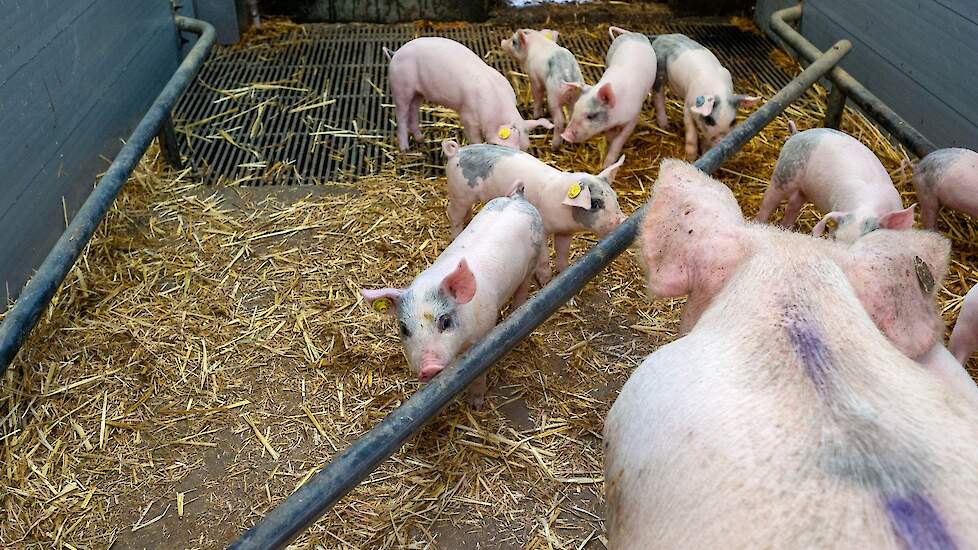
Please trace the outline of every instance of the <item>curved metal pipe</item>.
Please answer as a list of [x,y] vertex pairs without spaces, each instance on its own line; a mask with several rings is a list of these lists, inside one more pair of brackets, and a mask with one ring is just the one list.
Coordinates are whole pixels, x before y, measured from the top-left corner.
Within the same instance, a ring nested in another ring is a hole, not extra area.
[[[453,368],[446,369],[333,460],[229,547],[238,550],[261,550],[284,547],[319,518],[381,463],[399,449],[401,445],[497,360],[509,352],[621,253],[633,243],[646,209],[646,204],[587,252],[581,259],[555,278],[531,299],[511,314],[462,357]],[[851,48],[849,41],[842,40],[812,64],[699,159],[694,165],[710,174],[831,69]]]
[[214,27],[203,21],[176,15],[175,24],[179,30],[191,32],[201,36],[145,114],[95,188],[73,218],[70,224],[42,263],[0,325],[0,376],[6,371],[40,316],[89,241],[137,164],[159,131],[164,120],[168,119],[171,110],[198,72],[215,42],[216,34]]
[[[835,87],[837,87],[868,115],[882,126],[897,139],[921,158],[936,149],[935,145],[901,117],[886,104],[841,67],[836,67],[827,75]],[[788,22],[797,21],[802,17],[802,4],[774,12],[771,17],[771,27],[775,34],[800,54],[806,61],[810,62],[822,55],[821,51],[791,26]],[[831,115],[841,117],[841,107],[837,105],[832,108],[838,112]],[[836,93],[836,101],[841,102]]]

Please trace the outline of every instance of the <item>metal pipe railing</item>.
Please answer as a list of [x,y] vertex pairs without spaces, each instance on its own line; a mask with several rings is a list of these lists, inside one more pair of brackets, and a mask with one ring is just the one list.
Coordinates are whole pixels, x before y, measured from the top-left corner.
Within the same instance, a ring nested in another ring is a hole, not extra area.
[[169,118],[171,110],[198,72],[215,41],[216,33],[213,26],[203,21],[176,15],[175,24],[179,30],[195,33],[200,37],[139,123],[95,188],[75,215],[67,228],[24,289],[0,325],[0,376],[6,371],[47,305],[89,241],[137,164],[159,131],[163,122]]
[[[829,80],[840,92],[830,96],[831,100],[827,111],[826,126],[837,127],[844,107],[846,96],[921,159],[935,149],[935,145],[841,67],[836,67],[828,75]],[[810,62],[822,55],[821,51],[792,27],[789,22],[800,20],[802,13],[802,5],[775,11],[771,17],[771,27],[775,34],[803,57],[806,61]]]
[[[229,547],[237,550],[282,548],[313,523],[380,464],[400,448],[403,443],[489,367],[517,345],[629,246],[633,242],[646,209],[646,204],[588,251],[581,259],[555,278],[531,299],[511,314],[462,357],[454,367],[445,370],[329,463],[325,467]],[[842,40],[825,53],[698,160],[694,165],[710,174],[831,69],[851,48],[849,41]]]

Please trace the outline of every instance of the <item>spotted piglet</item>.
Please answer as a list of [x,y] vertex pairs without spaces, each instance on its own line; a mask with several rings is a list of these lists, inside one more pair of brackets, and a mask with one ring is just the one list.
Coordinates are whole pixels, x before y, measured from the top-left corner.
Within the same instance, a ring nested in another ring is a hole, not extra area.
[[[769,235],[736,266],[688,335],[659,348],[632,373],[607,416],[604,431],[608,548],[613,550],[665,548],[978,548],[978,469],[978,410],[961,394],[948,391],[945,382],[906,357],[876,327],[832,251],[841,245],[771,228],[759,228]],[[660,195],[661,176],[650,206],[650,216],[671,193]],[[674,272],[679,280],[691,274]],[[643,242],[651,228],[642,229]]]
[[935,229],[939,209],[943,206],[978,218],[978,153],[964,148],[948,148],[934,151],[921,160],[914,168],[913,182],[920,205],[922,226],[926,229]]
[[563,107],[567,106],[572,113],[575,95],[567,92],[562,85],[565,82],[583,86],[584,82],[578,62],[570,51],[557,44],[558,31],[546,29],[542,30],[520,29],[515,32],[511,38],[501,42],[502,49],[520,63],[529,78],[534,101],[534,118],[541,117],[545,96],[554,128],[552,149],[556,151],[562,141],[561,135],[565,125]]
[[695,160],[699,153],[711,147],[728,134],[734,124],[738,108],[744,108],[757,104],[762,98],[734,93],[731,75],[711,51],[683,34],[658,35],[652,43],[658,64],[654,86],[657,124],[664,129],[669,129],[669,122],[665,110],[665,83],[676,94],[684,98],[683,114],[684,118],[686,156],[689,161]]
[[470,145],[460,148],[457,142],[443,141],[443,150],[447,158],[446,169],[449,199],[448,214],[452,224],[453,236],[461,231],[471,213],[472,204],[507,194],[514,179],[521,179],[525,187],[526,199],[538,209],[542,217],[545,234],[554,236],[557,272],[563,271],[567,267],[571,238],[575,233],[590,232],[602,237],[618,226],[625,218],[618,203],[617,196],[611,185],[624,160],[624,156],[597,175],[580,172],[564,172],[550,166],[529,154],[489,144]]
[[[376,311],[397,316],[401,341],[410,368],[425,384],[442,371],[458,356],[478,341],[496,325],[500,311],[511,297],[514,309],[526,301],[532,275],[543,285],[550,280],[550,271],[542,220],[536,209],[524,198],[521,183],[515,182],[511,196],[490,200],[463,232],[444,250],[430,267],[417,276],[407,288],[364,289],[360,292]],[[481,408],[486,388],[486,380],[484,374],[470,386],[469,401],[473,408]]]
[[621,153],[622,147],[637,125],[644,101],[649,94],[655,79],[656,56],[648,39],[645,35],[610,26],[609,31],[613,40],[606,57],[606,69],[599,82],[592,87],[571,82],[563,83],[565,92],[571,94],[574,99],[573,113],[567,127],[562,134],[563,139],[571,143],[581,143],[600,133],[604,133],[608,143],[604,164],[605,168],[611,166]]
[[795,222],[803,204],[810,199],[820,210],[827,213],[813,229],[813,235],[822,235],[831,220],[837,225],[833,233],[836,240],[851,242],[877,229],[906,229],[912,227],[914,206],[904,209],[900,197],[883,165],[871,150],[854,138],[842,132],[825,128],[817,128],[800,132],[790,137],[783,147],[774,170],[771,183],[764,195],[757,217],[757,221],[766,222],[783,200],[789,200],[781,223],[783,227],[791,227]]
[[416,141],[424,141],[419,126],[420,105],[427,100],[459,112],[466,140],[470,143],[481,143],[485,141],[524,150],[529,147],[529,132],[536,127],[552,128],[552,124],[546,119],[524,121],[517,108],[515,92],[504,76],[488,65],[476,54],[458,42],[441,37],[422,37],[410,41],[394,52],[384,48],[385,55],[389,60],[389,80],[396,111],[398,144],[401,152],[409,149],[408,135],[410,131]]

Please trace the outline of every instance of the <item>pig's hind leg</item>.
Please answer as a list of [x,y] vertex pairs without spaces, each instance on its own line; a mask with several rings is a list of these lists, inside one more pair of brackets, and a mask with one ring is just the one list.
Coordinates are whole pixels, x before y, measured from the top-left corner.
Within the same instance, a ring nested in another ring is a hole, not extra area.
[[552,278],[552,273],[551,269],[548,242],[548,236],[545,236],[541,245],[534,274],[535,277],[538,283],[541,288],[547,284]]
[[805,202],[805,195],[800,191],[795,191],[789,198],[785,210],[784,216],[781,223],[782,227],[787,228],[793,227],[797,219],[801,209]]
[[482,374],[472,382],[468,389],[468,400],[470,407],[474,410],[480,410],[484,403],[485,394],[487,389],[487,374]]
[[458,197],[450,197],[447,212],[451,225],[451,231],[453,240],[460,234],[471,219],[471,210],[472,202]]
[[425,141],[419,125],[420,110],[421,106],[424,101],[424,97],[420,95],[416,95],[411,102],[409,112],[409,123],[408,127],[416,142],[421,143]]
[[520,285],[513,297],[510,312],[520,307],[527,299],[533,277],[531,274]]
[[553,151],[557,151],[562,142],[561,134],[564,130],[565,126],[565,122],[563,108],[555,94],[548,95],[548,104],[549,110],[554,127],[551,146]]
[[777,185],[772,183],[765,192],[762,201],[761,205],[755,219],[759,222],[763,223],[767,223],[774,211],[786,197],[787,193]]
[[656,119],[658,126],[662,129],[667,131],[671,129],[665,106],[665,95],[664,88],[660,88],[655,93],[655,100],[654,100],[656,112]]

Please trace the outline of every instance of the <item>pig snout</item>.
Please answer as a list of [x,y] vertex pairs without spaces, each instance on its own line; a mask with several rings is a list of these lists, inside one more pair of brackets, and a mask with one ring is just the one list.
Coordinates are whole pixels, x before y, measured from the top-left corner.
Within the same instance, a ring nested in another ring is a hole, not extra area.
[[436,364],[427,364],[421,367],[419,374],[419,381],[423,383],[427,383],[431,381],[434,377],[444,369],[444,365]]
[[576,133],[568,127],[561,134],[561,138],[566,141],[570,143],[576,143]]

